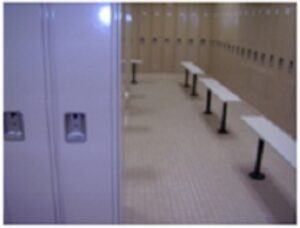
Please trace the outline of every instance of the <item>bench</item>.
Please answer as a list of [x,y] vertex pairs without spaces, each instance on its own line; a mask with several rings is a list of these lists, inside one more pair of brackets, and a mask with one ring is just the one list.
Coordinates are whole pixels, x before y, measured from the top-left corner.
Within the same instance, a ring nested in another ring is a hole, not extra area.
[[242,116],[241,119],[248,125],[258,133],[259,137],[258,145],[257,156],[254,168],[254,171],[249,174],[252,179],[259,180],[264,180],[265,176],[260,170],[263,152],[264,145],[266,141],[281,155],[294,167],[296,167],[296,142],[287,134],[283,131],[277,126],[263,116]]
[[229,132],[226,129],[226,123],[227,107],[227,103],[230,102],[241,102],[240,98],[218,82],[219,81],[217,81],[213,79],[203,78],[202,79],[198,79],[207,87],[207,92],[206,109],[204,113],[208,115],[212,114],[211,109],[211,95],[212,91],[215,95],[217,95],[220,100],[223,101],[223,106],[222,117],[220,127],[218,131],[221,134],[225,134]]
[[185,87],[189,87],[188,80],[189,74],[190,72],[193,76],[193,82],[192,87],[191,96],[197,96],[197,87],[198,75],[206,74],[205,73],[202,69],[191,62],[189,61],[182,61],[181,64],[184,67],[185,71]]
[[190,65],[194,64],[193,63],[189,61],[182,61],[181,64],[185,70],[185,80],[184,87],[187,87],[185,88],[189,87],[188,79],[189,75],[189,69]]
[[137,84],[136,77],[136,72],[137,64],[141,64],[142,62],[142,60],[136,59],[131,59],[132,71],[132,79],[131,83],[133,84]]

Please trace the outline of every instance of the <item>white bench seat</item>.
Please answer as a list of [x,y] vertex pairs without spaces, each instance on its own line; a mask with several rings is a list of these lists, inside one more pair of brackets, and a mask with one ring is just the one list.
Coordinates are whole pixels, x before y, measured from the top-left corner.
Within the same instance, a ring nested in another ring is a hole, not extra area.
[[287,134],[277,126],[270,121],[266,118],[262,116],[243,116],[240,118],[248,124],[252,129],[256,131],[261,138],[267,142],[282,156],[294,167],[296,167],[296,142]]
[[217,95],[220,100],[226,102],[238,102],[242,100],[235,94],[233,93],[232,92],[217,81],[213,79],[201,78],[199,80],[216,95]]
[[225,134],[228,133],[226,129],[226,124],[227,106],[227,102],[238,102],[242,100],[228,89],[222,85],[217,81],[213,79],[207,78],[202,78],[198,80],[203,83],[207,88],[207,92],[206,111],[203,113],[208,115],[212,114],[211,109],[211,93],[213,93],[218,96],[219,99],[224,102],[223,106],[222,117],[220,127],[221,128],[217,131],[221,134]]
[[143,61],[139,59],[131,59],[131,63],[134,64],[141,64]]
[[193,64],[191,65],[189,65],[189,70],[191,74],[193,74],[202,75],[206,73],[199,67]]
[[205,73],[202,69],[194,64],[190,61],[181,61],[181,65],[185,68],[185,82],[184,86],[187,87],[189,87],[188,78],[189,78],[189,74],[190,72],[193,76],[193,80],[191,96],[197,96],[197,81],[198,75],[204,75]]

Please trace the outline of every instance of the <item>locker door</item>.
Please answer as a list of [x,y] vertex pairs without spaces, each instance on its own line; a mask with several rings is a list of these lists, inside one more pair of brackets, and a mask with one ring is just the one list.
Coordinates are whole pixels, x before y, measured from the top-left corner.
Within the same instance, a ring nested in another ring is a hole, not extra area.
[[53,151],[50,151],[48,137],[46,111],[45,79],[41,22],[41,8],[40,4],[9,4],[4,5],[4,111],[13,112],[20,112],[22,115],[25,134],[24,140],[18,141],[4,141],[4,193],[5,197],[4,214],[4,223],[54,223],[56,219],[55,214],[53,181],[55,168],[52,165]]
[[131,75],[131,64],[130,64],[132,45],[131,41],[132,25],[132,14],[131,5],[129,4],[123,4],[122,11],[122,33],[121,31],[122,39],[122,83],[125,91],[128,91],[130,88],[129,83],[130,85]]
[[[50,25],[51,45],[51,57],[53,65],[52,83],[53,93],[57,95],[54,99],[55,107],[55,125],[59,149],[59,165],[64,212],[63,223],[114,223],[119,221],[119,171],[120,167],[118,156],[120,141],[120,110],[119,106],[120,94],[120,50],[120,27],[119,6],[115,4],[97,3],[93,4],[50,4],[52,17]],[[66,140],[68,128],[76,137],[80,131],[85,137],[80,141]]]
[[151,41],[151,46],[150,50],[151,54],[150,67],[150,72],[161,72],[162,70],[161,61],[162,63],[162,36],[163,26],[162,19],[163,17],[162,4],[152,4],[151,15],[151,35],[150,37]]
[[175,72],[174,65],[174,43],[176,38],[175,33],[175,22],[176,24],[175,17],[175,4],[165,4],[164,7],[164,22],[163,51],[163,58],[162,63],[163,61],[163,67],[162,67],[164,72]]
[[205,5],[201,5],[200,14],[201,15],[200,18],[201,22],[200,27],[200,39],[199,58],[199,62],[200,66],[203,70],[207,70],[208,66],[209,52],[209,40],[210,36],[211,18],[212,18],[211,13],[211,6],[207,4],[203,4]]
[[139,22],[139,18],[138,5],[136,4],[130,4],[132,13],[132,22],[131,39],[131,49],[132,57],[133,59],[137,59],[140,58],[139,55],[138,51],[139,43],[139,35],[138,31],[139,25],[138,27]]
[[[277,27],[279,31],[276,35],[278,35],[279,39],[280,39],[278,49],[279,49],[282,56],[283,57],[287,58],[286,61],[293,60],[291,59],[295,60],[296,52],[295,46],[296,42],[295,37],[296,29],[296,9],[295,4],[291,3],[287,3],[289,4],[283,4],[281,8],[280,18],[280,22]],[[290,35],[285,35],[288,34]]]
[[188,26],[187,30],[188,34],[187,41],[187,59],[195,63],[196,65],[198,62],[198,54],[199,56],[198,50],[200,41],[199,34],[199,19],[198,4],[188,4]]
[[138,53],[139,57],[143,62],[140,67],[140,71],[145,72],[149,72],[150,68],[150,46],[151,42],[150,38],[151,36],[150,32],[151,26],[151,5],[149,4],[139,4],[137,13],[138,15]]
[[186,41],[187,35],[186,37],[187,31],[187,5],[185,4],[177,4],[176,6],[177,10],[176,17],[176,33],[175,52],[175,61],[174,65],[175,65],[176,72],[183,72],[182,66],[180,64],[181,61],[186,60],[187,56],[186,57],[186,53],[187,39]]

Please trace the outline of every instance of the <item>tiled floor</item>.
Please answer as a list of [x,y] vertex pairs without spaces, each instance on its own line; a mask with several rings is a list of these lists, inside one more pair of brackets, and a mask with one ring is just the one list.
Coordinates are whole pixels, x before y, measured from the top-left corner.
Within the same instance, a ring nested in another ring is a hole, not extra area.
[[125,113],[123,168],[123,223],[157,224],[172,223],[194,223],[201,224],[214,223],[218,224],[223,223],[296,223],[296,171],[272,148],[266,143],[262,169],[267,178],[263,181],[256,181],[249,178],[248,174],[253,168],[256,152],[258,135],[240,120],[240,114],[258,114],[256,110],[244,103],[228,105],[228,135],[220,135],[216,132],[219,126],[222,103],[213,95],[212,104],[213,116],[204,116],[206,90],[199,82],[198,87],[199,97],[192,99],[189,94],[190,91],[183,88],[182,83],[185,76],[173,74],[138,74],[139,83],[132,86],[128,103],[128,107]]

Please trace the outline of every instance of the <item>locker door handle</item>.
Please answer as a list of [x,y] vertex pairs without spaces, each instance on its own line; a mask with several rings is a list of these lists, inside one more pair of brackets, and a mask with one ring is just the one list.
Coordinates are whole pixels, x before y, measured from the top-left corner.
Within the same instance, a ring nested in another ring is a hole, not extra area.
[[204,45],[206,42],[207,41],[203,38],[201,39],[200,40],[201,45]]
[[190,45],[191,44],[195,41],[191,38],[189,40]]
[[169,38],[165,38],[165,42],[169,42],[171,40]]
[[294,65],[294,61],[292,60],[290,60],[289,65],[289,70],[288,68],[289,73],[292,73],[293,71]]
[[140,40],[141,43],[144,43],[145,42],[145,38],[143,37],[141,37]]
[[76,142],[85,142],[86,140],[86,118],[85,114],[81,113],[66,113],[65,116],[65,127],[66,141],[69,142],[73,143]]
[[4,134],[5,140],[12,141],[21,141],[25,139],[25,133],[24,129],[23,116],[21,112],[15,111],[11,111],[9,112],[5,112],[4,115]]
[[283,68],[284,64],[284,58],[280,57],[278,61],[278,68],[281,69]]
[[177,38],[177,42],[180,43],[181,42],[181,38]]
[[152,42],[155,43],[157,42],[157,38],[152,38]]

